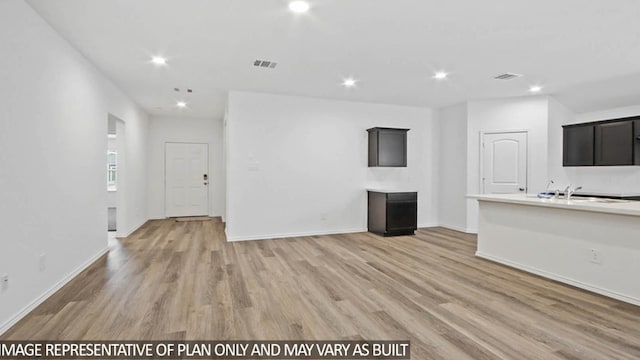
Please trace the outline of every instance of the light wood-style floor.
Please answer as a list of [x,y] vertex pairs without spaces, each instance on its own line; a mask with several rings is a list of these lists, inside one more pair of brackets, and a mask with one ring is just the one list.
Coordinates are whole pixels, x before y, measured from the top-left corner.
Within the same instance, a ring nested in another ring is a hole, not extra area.
[[344,339],[407,340],[412,341],[412,359],[640,359],[640,308],[541,278],[474,257],[476,237],[440,228],[422,229],[413,237],[384,238],[368,233],[229,243],[225,241],[222,223],[217,221],[181,222],[164,220],[150,222],[131,236],[114,244],[111,251],[7,332],[0,340],[336,340]]

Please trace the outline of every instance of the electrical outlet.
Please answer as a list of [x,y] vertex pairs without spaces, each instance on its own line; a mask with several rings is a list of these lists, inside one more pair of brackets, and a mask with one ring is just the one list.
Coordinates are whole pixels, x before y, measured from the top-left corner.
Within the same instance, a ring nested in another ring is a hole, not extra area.
[[46,269],[46,253],[43,253],[39,255],[38,266],[40,271],[45,271]]
[[590,249],[590,262],[594,263],[595,264],[602,264],[602,253],[597,249]]

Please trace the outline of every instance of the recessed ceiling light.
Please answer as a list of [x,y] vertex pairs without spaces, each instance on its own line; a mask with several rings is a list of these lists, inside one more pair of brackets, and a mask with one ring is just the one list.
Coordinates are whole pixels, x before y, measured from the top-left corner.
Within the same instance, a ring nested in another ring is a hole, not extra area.
[[538,85],[533,85],[535,86],[531,86],[529,89],[530,92],[535,93],[540,92],[542,89],[542,87]]
[[180,108],[185,108],[187,106],[186,102],[182,101],[178,101],[180,102],[177,102],[176,106]]
[[448,73],[444,71],[439,71],[435,73],[434,72],[433,78],[438,80],[442,80],[447,78],[448,77]]
[[307,12],[310,8],[310,4],[305,1],[291,1],[289,4],[289,9],[294,12],[297,13],[303,13]]
[[346,87],[347,88],[351,88],[356,86],[357,82],[357,80],[353,78],[347,78],[343,80],[342,85]]
[[154,56],[153,58],[152,56],[151,62],[157,65],[166,65],[167,63],[167,59],[163,57],[159,56]]

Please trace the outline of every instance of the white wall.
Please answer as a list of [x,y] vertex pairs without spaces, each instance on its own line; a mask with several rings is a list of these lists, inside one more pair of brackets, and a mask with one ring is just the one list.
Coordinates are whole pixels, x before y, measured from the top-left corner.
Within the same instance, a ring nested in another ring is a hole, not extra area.
[[467,104],[463,103],[439,109],[436,115],[439,125],[439,151],[438,192],[439,200],[438,211],[439,225],[461,231],[467,231],[467,201],[465,197],[467,192]]
[[209,216],[222,216],[225,208],[225,202],[223,156],[223,131],[221,119],[174,118],[170,117],[153,117],[150,122],[149,129],[149,146],[148,153],[149,165],[148,190],[148,213],[150,218],[160,219],[165,217],[164,191],[165,147],[165,142],[178,142],[207,143],[209,147],[209,176],[210,180],[209,195]]
[[563,134],[562,125],[573,122],[575,115],[566,107],[554,98],[550,97],[549,102],[548,151],[548,173],[550,180],[554,180],[554,184],[550,185],[551,189],[563,189],[571,182],[568,177],[567,173],[562,166],[563,158]]
[[[366,187],[392,187],[419,191],[418,226],[437,224],[436,171],[438,153],[437,142],[438,130],[430,109],[398,106],[346,102],[289,96],[282,96],[240,92],[232,92],[229,97],[227,127],[227,234],[229,240],[240,240],[318,234],[366,231]],[[411,128],[408,134],[408,168],[371,169],[367,167],[367,129],[374,126]]]
[[549,156],[549,173],[551,178],[555,180],[559,188],[563,188],[570,184],[583,187],[583,192],[594,192],[640,194],[640,167],[636,166],[579,167],[562,167],[562,130],[561,126],[567,124],[588,122],[640,115],[640,105],[636,106],[617,108],[579,114],[574,114],[560,103],[554,100],[550,104]]
[[[107,212],[106,175],[107,121],[109,112],[126,121],[128,162],[127,201],[128,216],[123,226],[132,229],[146,220],[146,147],[147,115],[55,32],[22,0],[5,0],[0,2],[0,112],[0,216],[4,233],[0,239],[0,274],[9,274],[9,285],[0,289],[0,334],[36,304],[98,256],[104,253],[107,247]],[[46,254],[46,270],[39,270],[39,254]]]
[[[147,195],[146,191],[147,179],[147,158],[148,116],[140,110],[138,114],[128,110],[124,112],[116,112],[110,111],[110,116],[120,119],[116,122],[118,136],[116,140],[118,152],[118,189],[116,193],[117,203],[117,237],[125,237],[131,234],[148,220],[147,211]],[[129,101],[126,97],[122,101]]]
[[[543,190],[548,182],[547,155],[548,129],[548,99],[546,96],[526,97],[468,102],[467,155],[467,193],[472,194],[480,194],[480,132],[528,130],[528,192],[534,194]],[[473,232],[477,231],[478,205],[476,200],[467,200],[467,229]]]

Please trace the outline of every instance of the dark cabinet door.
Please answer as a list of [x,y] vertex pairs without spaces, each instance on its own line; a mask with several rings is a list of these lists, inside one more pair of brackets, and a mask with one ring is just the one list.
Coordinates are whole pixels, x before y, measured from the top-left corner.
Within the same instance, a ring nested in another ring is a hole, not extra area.
[[406,137],[407,133],[405,131],[385,130],[380,130],[378,137],[378,166],[402,167],[406,166]]
[[634,120],[634,130],[632,138],[633,136],[634,146],[634,165],[640,165],[640,120]]
[[563,166],[594,166],[594,125],[580,125],[578,126],[568,126],[563,128]]
[[387,231],[391,232],[407,230],[414,231],[417,227],[417,202],[413,201],[402,201],[400,202],[388,201],[387,206]]
[[595,126],[595,165],[602,166],[627,165],[633,165],[634,161],[634,143],[635,143],[633,127],[633,121],[622,121],[609,123],[599,124]]
[[369,142],[368,167],[407,167],[407,133],[408,129],[384,128],[375,127],[367,130],[369,133]]

